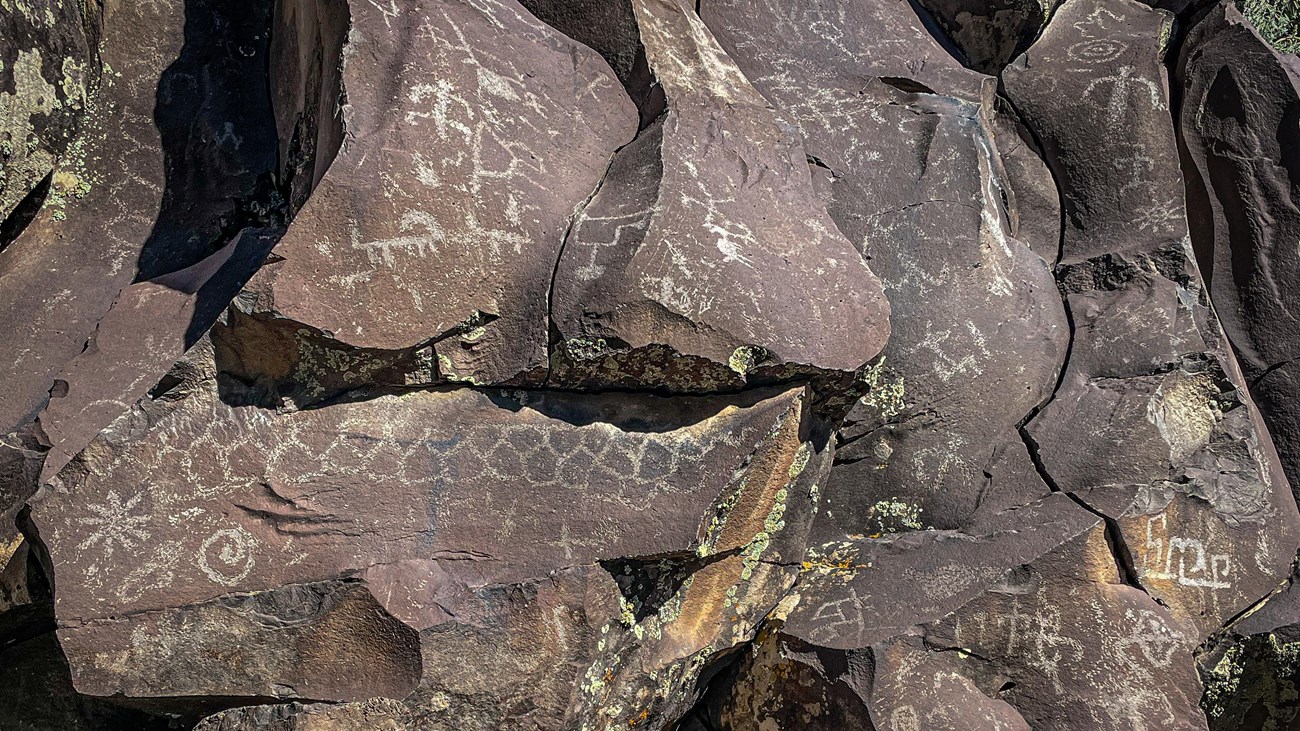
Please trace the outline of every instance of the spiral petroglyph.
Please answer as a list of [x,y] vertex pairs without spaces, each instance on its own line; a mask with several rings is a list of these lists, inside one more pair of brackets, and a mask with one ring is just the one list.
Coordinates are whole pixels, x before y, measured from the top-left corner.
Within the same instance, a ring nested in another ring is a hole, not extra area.
[[229,586],[237,584],[253,570],[255,563],[255,538],[240,526],[217,531],[203,541],[198,551],[198,566],[211,581]]

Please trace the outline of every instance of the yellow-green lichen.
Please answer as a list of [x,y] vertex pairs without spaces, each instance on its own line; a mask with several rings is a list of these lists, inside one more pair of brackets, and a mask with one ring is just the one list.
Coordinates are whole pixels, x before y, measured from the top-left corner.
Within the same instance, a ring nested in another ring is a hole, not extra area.
[[868,520],[874,522],[874,527],[878,529],[872,537],[897,532],[901,530],[923,530],[921,519],[922,510],[919,506],[910,504],[894,498],[876,502],[868,511]]
[[620,594],[619,598],[620,606],[620,622],[625,626],[629,628],[637,624],[633,605],[624,597]]
[[749,345],[743,345],[735,349],[729,358],[728,363],[730,369],[743,377],[749,374],[770,357],[768,352],[764,347]]
[[764,531],[769,534],[778,532],[785,527],[785,523],[783,519],[786,509],[786,503],[788,496],[788,490],[783,488],[778,491],[774,497],[774,504],[764,522]]
[[451,359],[447,355],[439,353],[437,356],[437,361],[439,365],[439,374],[441,378],[447,381],[457,383],[466,383],[475,386],[479,386],[486,385],[481,382],[473,375],[461,374]]
[[1201,704],[1208,718],[1211,731],[1225,731],[1241,728],[1250,719],[1251,727],[1267,731],[1278,731],[1292,727],[1288,724],[1295,717],[1300,695],[1296,680],[1300,675],[1300,642],[1281,642],[1275,634],[1249,637],[1229,648],[1213,666],[1201,672],[1205,689]]
[[582,362],[596,360],[607,354],[609,350],[607,343],[604,338],[593,338],[579,337],[568,339],[565,343],[565,350],[571,359]]
[[812,446],[810,442],[803,442],[797,451],[789,468],[788,473],[790,479],[794,480],[803,472],[810,460],[812,452]]
[[882,419],[887,420],[894,418],[906,409],[904,376],[896,376],[885,367],[886,359],[882,357],[874,364],[866,367],[857,374],[857,381],[868,388],[868,392],[860,398],[862,404],[877,408]]
[[857,570],[870,567],[870,563],[859,563],[858,558],[858,545],[850,541],[828,543],[807,549],[802,565],[803,571],[846,579],[852,578]]

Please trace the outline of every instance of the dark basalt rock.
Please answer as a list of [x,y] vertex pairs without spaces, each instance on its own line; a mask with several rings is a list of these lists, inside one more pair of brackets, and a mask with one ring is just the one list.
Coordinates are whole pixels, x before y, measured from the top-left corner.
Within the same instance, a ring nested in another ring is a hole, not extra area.
[[1295,188],[1300,177],[1300,129],[1300,71],[1293,59],[1275,54],[1230,4],[1213,7],[1191,30],[1180,54],[1177,73],[1185,89],[1179,131],[1186,163],[1192,241],[1217,312],[1294,486],[1300,478],[1300,448],[1294,403],[1300,387],[1294,362],[1300,355],[1300,327],[1290,299],[1291,288],[1300,276],[1292,244],[1300,238],[1300,192]]
[[[575,219],[556,272],[552,318],[562,344],[561,365],[550,381],[556,385],[650,385],[676,390],[715,389],[774,368],[787,377],[806,370],[853,372],[879,353],[888,335],[888,307],[877,279],[817,200],[799,139],[776,116],[692,11],[674,0],[637,0],[634,4],[652,71],[663,85],[669,110],[615,157],[600,189]],[[861,323],[849,332],[834,333],[818,325],[829,320]],[[661,358],[643,355],[658,346],[666,346],[672,366],[659,370]],[[784,289],[763,286],[777,280]],[[819,297],[798,296],[814,290]]]
[[9,244],[22,219],[30,217],[46,195],[64,196],[79,184],[65,173],[50,180],[58,161],[77,150],[73,149],[89,102],[100,77],[99,38],[101,17],[98,9],[74,0],[20,1],[7,4],[0,18],[0,203],[0,250]]
[[1136,251],[1183,238],[1187,234],[1181,177],[1177,164],[1165,62],[1173,17],[1132,0],[1113,2],[1070,0],[1060,6],[1037,42],[1007,68],[1002,78],[1006,92],[1026,123],[1042,140],[1043,150],[1056,176],[1066,211],[1061,260],[1070,264],[1107,253]]
[[433,344],[440,380],[481,384],[537,382],[547,360],[547,299],[555,264],[571,214],[593,192],[615,149],[632,139],[637,114],[606,63],[589,49],[558,34],[511,0],[480,6],[449,0],[429,0],[388,9],[368,3],[354,3],[343,59],[343,147],[275,251],[280,260],[264,268],[252,287],[251,310],[309,326],[354,347],[397,349]]
[[[868,60],[881,56],[881,39],[865,27],[849,26],[837,50],[828,50],[814,27],[799,24],[795,13],[779,24],[761,23],[746,4],[710,0],[702,11],[754,83],[802,127],[809,153],[830,169],[828,207],[836,224],[870,258],[891,302],[891,340],[869,374],[874,390],[855,405],[845,421],[837,463],[826,491],[825,539],[846,533],[881,533],[926,525],[957,529],[983,502],[1019,504],[1039,498],[1049,490],[1033,472],[1015,427],[1050,394],[1067,345],[1068,329],[1052,277],[1043,260],[1012,235],[1004,191],[1010,189],[992,129],[990,106],[941,94],[958,93],[977,76],[951,63],[943,75],[920,76],[940,90],[904,91],[896,79],[910,72],[907,59]],[[1006,479],[978,479],[995,460],[1007,464]],[[824,53],[818,65],[801,64],[799,59]],[[877,76],[864,88],[862,76]],[[783,3],[772,1],[773,15]]]
[[228,710],[205,718],[195,727],[195,731],[405,731],[411,728],[409,710],[400,703],[389,699],[377,698],[360,702],[343,704],[299,704],[251,706]]
[[910,0],[266,0],[0,1],[0,321],[7,387],[0,395],[0,729],[247,731],[772,731],[776,729],[1147,731],[1286,729],[1300,719],[1300,545],[1290,289],[1296,254],[1300,60],[1273,52],[1231,6],[1194,0]]

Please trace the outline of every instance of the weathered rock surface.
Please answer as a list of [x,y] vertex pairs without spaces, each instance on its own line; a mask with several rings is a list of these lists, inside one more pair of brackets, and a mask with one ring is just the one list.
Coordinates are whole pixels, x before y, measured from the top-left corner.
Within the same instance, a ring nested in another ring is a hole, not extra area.
[[485,384],[538,381],[547,364],[547,305],[552,276],[570,217],[596,187],[614,150],[633,138],[637,113],[606,63],[591,50],[558,34],[511,0],[475,4],[448,0],[429,0],[387,8],[373,3],[354,3],[342,69],[344,146],[276,250],[279,261],[264,269],[256,282],[251,310],[311,327],[350,346],[394,350],[433,344],[440,380]]
[[206,718],[195,727],[195,731],[405,731],[408,727],[409,711],[401,703],[388,699],[378,698],[361,702],[337,705],[323,704],[294,704],[278,706],[250,706],[222,712]]
[[1229,4],[1214,7],[1189,33],[1179,59],[1179,76],[1186,89],[1180,122],[1182,149],[1186,157],[1192,241],[1224,329],[1232,343],[1253,396],[1283,456],[1283,464],[1294,486],[1300,478],[1300,435],[1294,403],[1300,391],[1295,361],[1300,355],[1300,323],[1290,296],[1300,274],[1292,246],[1300,237],[1300,156],[1300,131],[1294,118],[1300,101],[1300,66],[1275,53]]
[[[615,157],[600,189],[574,221],[555,275],[553,321],[563,344],[554,385],[646,385],[689,390],[725,387],[758,372],[855,371],[880,352],[888,335],[888,307],[877,279],[816,198],[804,151],[792,129],[784,126],[691,9],[675,0],[633,1],[652,71],[664,87],[668,111]],[[839,321],[859,324],[847,332],[834,332],[818,324]],[[663,368],[663,350],[672,364]]]
[[[1041,39],[1007,72],[1007,86],[1017,108],[1039,122],[1050,162],[1063,186],[1066,218],[1059,276],[1073,330],[1069,360],[1052,400],[1026,426],[1026,437],[1046,478],[1106,517],[1138,583],[1206,636],[1256,601],[1284,578],[1300,534],[1300,522],[1276,453],[1210,305],[1187,235],[1186,209],[1175,181],[1161,191],[1165,204],[1148,195],[1159,180],[1180,180],[1172,123],[1163,111],[1169,106],[1164,70],[1158,64],[1165,40],[1154,32],[1133,33],[1140,28],[1158,29],[1169,18],[1139,5],[1105,5],[1076,0],[1062,5]],[[1117,125],[1135,129],[1135,136],[1109,136],[1106,143],[1129,146],[1100,156],[1086,137]],[[1070,107],[1105,82],[1111,97],[1106,106]],[[1079,167],[1072,157],[1086,149],[1097,160],[1110,160],[1111,168]],[[1145,174],[1133,178],[1119,160],[1141,158]],[[1157,226],[1133,212],[1164,216]],[[1135,106],[1122,100],[1140,93]]]
[[[227,243],[223,228],[246,213],[260,177],[274,164],[274,139],[265,98],[265,82],[257,75],[266,58],[264,22],[270,5],[262,2],[236,14],[219,3],[165,1],[113,4],[104,9],[101,59],[105,69],[99,90],[81,118],[82,132],[60,159],[49,194],[33,220],[0,254],[0,306],[11,335],[4,340],[5,393],[0,398],[0,430],[11,433],[38,415],[62,369],[81,351],[122,288],[134,281],[151,279],[191,266]],[[199,38],[199,25],[218,29]]]
[[1164,59],[1173,16],[1132,1],[1068,0],[1058,8],[1038,41],[1008,67],[1002,77],[1007,93],[1028,126],[1041,138],[1046,157],[1056,175],[1065,209],[1062,262],[1072,263],[1108,253],[1134,251],[1153,241],[1177,241],[1187,233],[1181,176],[1177,163]]
[[[880,362],[867,374],[874,388],[848,415],[825,503],[826,540],[843,533],[887,533],[903,527],[961,527],[981,503],[1021,504],[1049,491],[1033,472],[1015,427],[1051,393],[1065,351],[1068,329],[1051,274],[1042,259],[1012,235],[1002,191],[1009,188],[990,120],[993,110],[979,103],[880,80],[861,88],[863,75],[908,74],[909,60],[883,56],[888,46],[866,25],[849,27],[836,48],[824,44],[815,26],[800,24],[796,13],[775,24],[766,21],[786,4],[773,0],[757,15],[748,3],[709,0],[702,12],[758,87],[801,126],[809,153],[830,170],[828,207],[836,223],[870,259],[891,302],[891,339]],[[952,63],[946,73],[925,80],[955,95],[972,86],[975,76]],[[978,476],[995,461],[1007,464],[996,485]],[[800,63],[811,55],[820,63]],[[833,5],[822,10],[834,18]]]
[[[8,219],[25,200],[29,209],[34,209],[51,190],[58,196],[72,186],[66,174],[42,185],[60,159],[72,151],[89,97],[100,76],[98,53],[99,11],[74,0],[39,2],[21,0],[6,5],[0,24],[0,160],[4,162],[0,178],[0,221]],[[0,227],[0,249],[9,244],[17,226]],[[20,219],[30,216],[33,210],[17,212]]]
[[1300,622],[1292,329],[1300,61],[1271,51],[1232,7],[1203,2],[884,0],[310,0],[106,2],[0,0],[0,318],[8,354],[0,422],[0,729],[692,731],[803,729],[1144,731],[1290,728],[1300,716]]

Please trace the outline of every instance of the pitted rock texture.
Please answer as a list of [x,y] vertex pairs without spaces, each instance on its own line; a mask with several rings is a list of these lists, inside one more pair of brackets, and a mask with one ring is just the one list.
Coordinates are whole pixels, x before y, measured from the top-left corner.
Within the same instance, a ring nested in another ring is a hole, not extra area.
[[0,402],[0,730],[411,731],[1253,730],[1300,724],[1300,452],[1295,292],[1300,290],[1300,62],[1262,37],[1232,3],[1203,0],[248,0],[0,0],[0,303],[6,383]]

